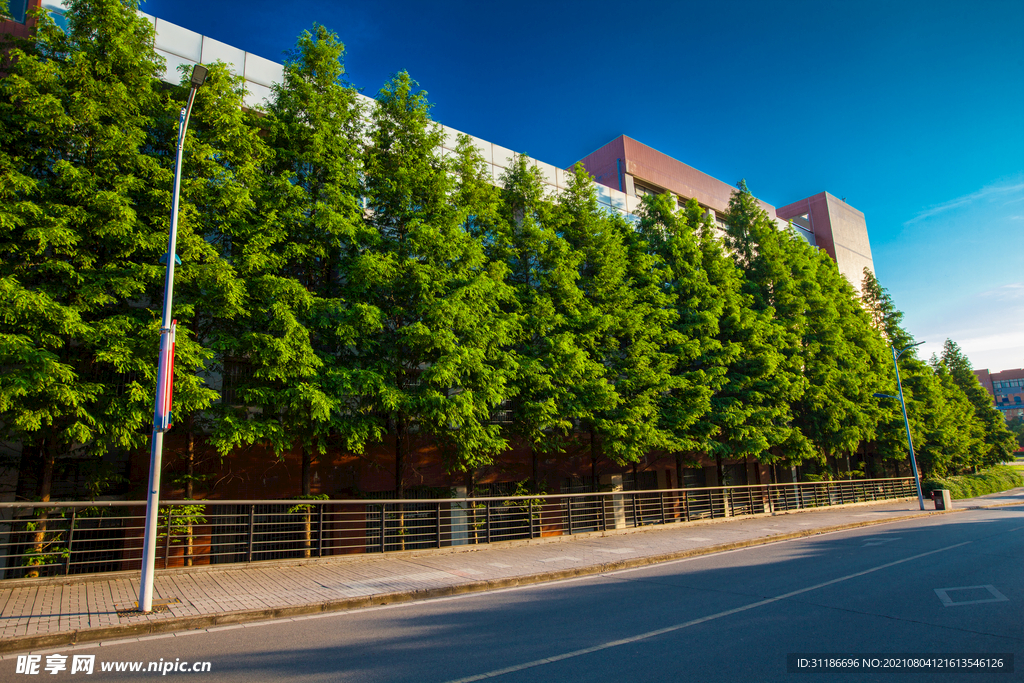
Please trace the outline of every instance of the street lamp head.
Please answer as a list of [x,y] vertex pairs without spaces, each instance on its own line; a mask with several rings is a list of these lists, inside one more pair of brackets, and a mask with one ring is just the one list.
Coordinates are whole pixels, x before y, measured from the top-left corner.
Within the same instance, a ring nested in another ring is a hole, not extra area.
[[194,66],[191,77],[191,84],[194,89],[202,85],[205,81],[208,74],[208,68],[198,64]]
[[899,397],[895,396],[894,396],[883,393],[874,393],[873,396],[877,398],[881,398],[894,399]]
[[895,358],[899,358],[905,351],[917,346],[927,343],[925,341],[921,341],[909,345],[897,351],[894,345],[892,348]]

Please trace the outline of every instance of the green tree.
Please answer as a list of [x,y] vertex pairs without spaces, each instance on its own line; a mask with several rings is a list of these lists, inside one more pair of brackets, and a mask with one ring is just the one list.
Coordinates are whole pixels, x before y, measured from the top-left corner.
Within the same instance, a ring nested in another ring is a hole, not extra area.
[[914,402],[923,406],[926,417],[923,427],[923,434],[920,445],[915,441],[915,454],[922,473],[935,476],[960,473],[976,466],[981,457],[984,446],[984,435],[981,426],[975,418],[973,408],[968,399],[953,379],[945,363],[933,356],[929,364],[933,373],[918,391]]
[[[404,493],[404,475],[411,434],[415,431],[435,436],[450,446],[448,469],[465,471],[489,462],[508,445],[490,419],[492,409],[510,394],[507,387],[515,368],[505,352],[513,324],[500,308],[510,294],[503,281],[504,264],[487,262],[480,240],[466,229],[475,207],[458,205],[460,194],[452,163],[440,154],[443,131],[430,120],[426,95],[404,71],[383,86],[373,111],[365,162],[365,187],[370,238],[353,266],[355,293],[364,315],[372,322],[373,331],[359,336],[360,367],[368,378],[365,398],[374,411],[386,417],[396,436],[395,492],[400,498]],[[460,169],[479,173],[480,163],[466,140],[462,140]]]
[[1024,449],[1024,416],[1017,416],[1007,421],[1007,427],[1014,436],[1016,440],[1019,449]]
[[779,362],[761,384],[757,398],[761,408],[774,416],[763,434],[769,448],[761,454],[762,462],[774,463],[782,457],[798,464],[805,459],[819,457],[794,419],[793,407],[802,399],[807,388],[804,370],[806,359],[803,341],[807,323],[808,297],[818,300],[821,294],[813,282],[813,265],[805,252],[791,248],[795,236],[779,230],[742,181],[730,199],[725,242],[743,273],[742,287],[754,312],[765,315],[770,321],[772,342],[781,354]]
[[596,462],[602,454],[619,464],[639,462],[649,451],[667,447],[672,439],[660,420],[659,407],[663,394],[676,384],[670,373],[676,362],[675,345],[678,334],[671,326],[676,314],[671,304],[672,294],[664,289],[656,271],[659,257],[650,253],[644,240],[638,237],[632,224],[599,208],[593,180],[579,163],[568,177],[568,187],[559,197],[556,218],[559,233],[578,257],[576,286],[583,295],[574,324],[577,343],[587,352],[590,362],[603,369],[603,379],[579,386],[588,392],[580,396],[585,412],[577,416],[590,426],[592,468],[596,477]]
[[[165,250],[169,205],[152,188],[170,186],[170,175],[153,156],[164,99],[154,78],[162,69],[153,51],[152,24],[136,14],[134,4],[105,0],[69,2],[67,33],[41,14],[36,35],[13,49],[6,77],[0,80],[0,169],[3,198],[0,208],[0,311],[0,363],[6,368],[0,381],[0,421],[8,439],[21,440],[27,452],[38,454],[42,473],[35,496],[49,498],[55,458],[84,443],[93,453],[141,447],[147,438],[154,392],[162,270],[157,259]],[[177,369],[186,376],[202,365],[201,355],[186,335],[179,341]],[[198,384],[185,382],[175,396],[188,401]]]
[[[163,270],[158,259],[166,250],[171,172],[159,157],[171,132],[164,111],[169,96],[154,79],[163,69],[153,50],[153,26],[136,12],[136,4],[111,0],[80,0],[67,3],[67,32],[58,29],[44,12],[32,37],[13,46],[0,85],[0,194],[0,363],[6,368],[0,380],[0,424],[6,438],[23,442],[22,466],[40,468],[36,491],[22,493],[49,500],[57,458],[77,449],[97,456],[112,449],[132,450],[145,444],[152,417]],[[185,330],[177,340],[175,397],[180,403],[208,404],[212,397],[196,376],[206,355]],[[45,521],[37,527],[42,538]]]
[[[933,454],[924,459],[929,468],[933,461],[943,468],[948,459],[941,452],[949,429],[954,428],[949,416],[947,393],[932,367],[917,357],[913,338],[902,326],[903,313],[897,308],[887,290],[881,286],[874,274],[865,268],[861,294],[861,299],[874,327],[880,332],[888,346],[885,363],[889,374],[883,381],[882,392],[892,395],[897,394],[897,385],[891,350],[908,349],[898,358],[900,374],[915,453],[921,451]],[[891,461],[899,475],[901,463],[908,460],[908,445],[902,411],[897,400],[882,399],[881,412],[876,432],[875,451],[883,460]],[[906,473],[910,474],[910,463],[906,461]]]
[[311,497],[312,465],[326,451],[329,440],[339,434],[346,447],[361,452],[368,440],[379,438],[380,430],[348,401],[352,388],[345,350],[353,334],[352,310],[345,297],[354,257],[364,233],[360,189],[362,113],[355,90],[344,81],[343,46],[334,34],[319,26],[302,34],[285,64],[283,83],[275,86],[273,100],[262,123],[267,151],[251,149],[245,160],[266,174],[255,199],[264,217],[231,230],[232,257],[247,278],[246,316],[229,351],[251,374],[239,386],[243,403],[261,407],[255,415],[230,415],[216,435],[222,452],[247,443],[268,443],[278,455],[297,447],[301,454],[301,496]]
[[[688,203],[684,211],[678,209],[674,195],[665,194],[644,197],[637,233],[646,241],[647,249],[656,256],[654,272],[667,297],[667,305],[673,309],[672,330],[665,338],[665,348],[675,359],[671,387],[662,393],[659,409],[661,423],[673,435],[667,449],[675,454],[678,482],[680,486],[684,460],[693,463],[693,454],[706,454],[718,460],[732,452],[715,439],[723,432],[713,413],[713,397],[726,385],[729,366],[739,358],[741,346],[721,336],[721,319],[738,295],[738,274],[734,268],[726,274],[719,269],[726,263],[714,237],[703,243],[702,231],[709,227],[709,216],[694,202]],[[735,285],[723,292],[719,286]]]
[[883,390],[889,373],[880,373],[886,357],[883,338],[871,327],[870,319],[860,304],[852,287],[826,253],[814,249],[797,237],[789,241],[791,251],[801,251],[812,264],[816,286],[808,298],[805,329],[802,341],[807,389],[794,407],[796,422],[822,455],[838,459],[845,457],[848,464],[850,454],[858,450],[862,441],[873,440],[881,409],[872,394]]
[[[545,197],[539,173],[525,155],[516,156],[501,178],[502,189],[497,218],[485,240],[490,261],[507,265],[505,280],[514,293],[507,312],[519,323],[509,350],[517,364],[513,393],[511,433],[525,442],[531,450],[533,491],[541,490],[539,455],[562,451],[578,421],[589,418],[593,410],[614,401],[613,389],[607,385],[593,336],[601,321],[595,319],[577,283],[584,257],[553,229],[557,222],[553,203]],[[581,329],[589,322],[592,326],[589,342],[582,337]]]
[[992,403],[991,397],[975,376],[970,362],[955,342],[947,338],[944,344],[941,359],[952,380],[963,393],[973,407],[974,417],[984,434],[984,447],[979,460],[972,465],[989,467],[1008,460],[1016,449],[1014,436],[1007,428],[1005,419]]

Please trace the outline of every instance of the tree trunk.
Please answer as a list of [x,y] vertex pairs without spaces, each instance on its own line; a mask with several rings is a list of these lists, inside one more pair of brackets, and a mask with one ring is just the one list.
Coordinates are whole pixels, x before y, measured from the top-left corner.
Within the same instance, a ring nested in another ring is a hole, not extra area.
[[[301,449],[302,465],[302,496],[306,498],[311,496],[311,475],[312,449],[303,442]],[[311,514],[312,506],[304,506],[303,531],[303,556],[307,558],[311,557]]]
[[[187,421],[187,438],[186,469],[187,475],[185,487],[185,498],[190,500],[193,499],[194,493],[195,445],[194,424],[194,414],[190,414]],[[186,536],[186,549],[184,561],[185,566],[192,566],[193,562],[193,552],[194,548],[193,527],[190,516],[185,530]]]
[[534,494],[538,494],[540,491],[539,476],[539,460],[538,455],[534,446],[531,446],[532,483],[532,489]]
[[306,497],[311,495],[311,477],[312,449],[303,442],[301,449],[301,482],[302,496]]
[[[37,491],[40,502],[50,502],[52,482],[55,463],[55,449],[49,441],[45,439],[40,443],[41,469]],[[40,558],[46,546],[46,539],[48,512],[44,508],[35,521],[35,529],[32,539],[32,548],[31,552],[34,558]],[[36,579],[39,575],[39,569],[35,568],[28,571],[26,577]]]
[[675,456],[676,474],[676,488],[683,489],[684,485],[683,460],[681,452],[676,452]]
[[[396,421],[396,455],[395,486],[396,498],[401,499],[405,497],[404,484],[405,453],[408,446],[406,442],[407,438],[405,418]],[[398,503],[397,508],[397,530],[400,550],[405,550],[404,504]]]
[[[479,536],[477,526],[477,516],[475,503],[471,503],[467,512],[469,517],[468,528],[471,537],[469,542],[474,545],[479,543]],[[475,497],[475,471],[469,470],[466,474],[467,497],[471,499]]]
[[42,445],[31,442],[23,443],[19,464],[19,472],[14,501],[27,501],[32,500],[38,486],[38,477]]

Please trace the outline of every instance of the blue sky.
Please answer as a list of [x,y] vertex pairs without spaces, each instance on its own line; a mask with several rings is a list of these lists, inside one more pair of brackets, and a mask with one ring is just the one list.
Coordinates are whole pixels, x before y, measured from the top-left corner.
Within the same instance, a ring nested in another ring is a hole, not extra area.
[[392,73],[406,69],[429,94],[436,121],[564,168],[623,133],[731,184],[744,177],[755,194],[777,207],[826,189],[866,214],[877,277],[892,295],[927,357],[948,337],[961,344],[976,368],[999,370],[1024,367],[1024,3],[1019,0],[857,2],[720,0],[713,2],[522,1],[517,3],[312,0],[289,2],[262,0],[147,0],[141,10],[272,60],[282,61],[300,33],[317,22],[336,32],[347,47],[346,66],[350,81],[372,97]]

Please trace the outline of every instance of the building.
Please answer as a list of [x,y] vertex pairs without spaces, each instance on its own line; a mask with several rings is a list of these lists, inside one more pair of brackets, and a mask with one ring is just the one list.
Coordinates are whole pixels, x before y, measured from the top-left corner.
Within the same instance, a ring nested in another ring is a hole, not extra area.
[[[669,191],[683,199],[695,199],[712,214],[720,226],[735,188],[626,136],[622,136],[582,159],[583,166],[595,177],[598,202],[607,210],[633,219],[644,195]],[[761,205],[782,227],[792,224],[797,235],[829,253],[855,288],[859,289],[864,267],[873,268],[864,215],[825,192],[778,209],[762,200]],[[155,26],[155,52],[166,61],[162,81],[178,84],[180,67],[222,61],[246,82],[245,106],[255,107],[271,98],[273,84],[283,81],[282,65],[151,15],[139,13]],[[269,453],[257,448],[233,454],[221,469],[219,496],[255,499],[297,494],[298,479],[297,454],[291,453],[269,469],[264,464],[273,461]],[[730,461],[724,464],[722,482],[712,461],[678,471],[673,459],[652,457],[626,474],[634,487],[657,488],[767,482],[776,478],[767,466],[745,461]],[[363,456],[334,452],[313,470],[314,492],[379,491],[389,489],[389,454],[393,452],[393,436]],[[590,461],[585,442],[555,458],[540,463],[551,490],[573,491],[580,476],[599,471]],[[409,486],[440,487],[450,482],[435,444],[425,443],[415,446],[409,460],[415,462],[418,478]],[[518,446],[509,453],[503,470],[480,478],[476,484],[499,484],[531,477],[527,449]],[[496,185],[516,155],[513,150],[470,135]],[[536,159],[529,160],[539,171],[549,196],[556,196],[568,186],[570,171]],[[61,0],[14,0],[11,6],[42,7],[52,12],[58,24],[63,21]],[[23,8],[12,22],[5,22],[0,30],[26,36],[31,29]],[[149,461],[133,460],[130,480],[143,481]],[[454,150],[460,132],[444,125],[444,149]],[[168,435],[168,451],[181,434]]]
[[[641,196],[669,191],[684,200],[694,199],[711,212],[720,227],[725,223],[717,216],[726,212],[734,187],[624,135],[610,142],[582,159],[584,166],[598,183],[627,196],[626,208],[632,212]],[[828,193],[823,192],[778,208],[759,200],[763,209],[782,226],[791,223],[796,232],[810,244],[826,251],[853,286],[859,291],[865,268],[874,271],[866,224],[863,213]]]
[[[624,135],[582,158],[581,163],[596,180],[599,202],[607,209],[631,217],[645,194],[670,191],[683,200],[695,199],[713,214],[720,226],[725,224],[718,215],[726,213],[734,187]],[[874,270],[864,214],[826,191],[778,208],[759,200],[764,210],[782,226],[789,224],[809,243],[827,252],[854,287],[859,291],[864,269]],[[270,98],[272,84],[283,79],[282,65],[145,13],[140,13],[155,25],[155,52],[165,59],[166,67],[162,80],[178,83],[178,66],[223,61],[236,73],[244,77],[247,90],[246,105],[255,106]],[[64,7],[61,0],[13,0],[10,5],[17,21],[0,24],[0,31],[27,35],[26,8],[41,6],[49,10],[60,24]],[[496,182],[516,153],[512,150],[470,135]],[[530,162],[539,169],[550,194],[557,195],[567,184],[566,170],[535,159]],[[453,149],[459,132],[446,126],[445,149]]]
[[1018,368],[995,373],[990,373],[987,369],[975,370],[974,373],[980,382],[992,396],[995,407],[1001,411],[1007,420],[1017,417],[1024,417],[1024,369]]

